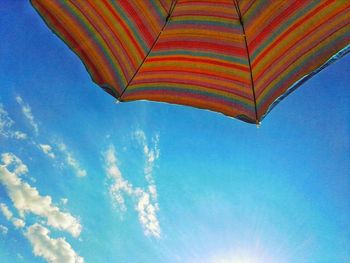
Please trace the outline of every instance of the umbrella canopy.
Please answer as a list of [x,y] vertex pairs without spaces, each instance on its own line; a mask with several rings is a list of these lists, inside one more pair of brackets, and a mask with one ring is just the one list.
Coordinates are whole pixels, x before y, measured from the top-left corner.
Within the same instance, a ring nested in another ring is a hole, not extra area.
[[259,123],[273,106],[308,78],[350,50],[350,1],[342,0],[323,1],[313,0],[124,0],[31,0],[32,4],[47,24],[83,61],[94,82],[121,101],[130,101],[143,99],[191,106],[216,111],[252,123]]

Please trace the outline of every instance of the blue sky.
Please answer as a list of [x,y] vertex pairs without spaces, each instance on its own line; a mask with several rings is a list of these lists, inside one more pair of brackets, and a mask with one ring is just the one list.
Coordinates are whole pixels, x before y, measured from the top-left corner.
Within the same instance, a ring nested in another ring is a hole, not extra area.
[[114,99],[93,83],[79,60],[46,26],[27,1],[17,0],[4,0],[0,6],[0,88],[0,262],[78,262],[227,263],[296,262],[339,263],[350,262],[350,89],[350,57],[346,56],[311,79],[272,110],[264,120],[260,128],[211,112],[188,107],[148,102],[115,103]]

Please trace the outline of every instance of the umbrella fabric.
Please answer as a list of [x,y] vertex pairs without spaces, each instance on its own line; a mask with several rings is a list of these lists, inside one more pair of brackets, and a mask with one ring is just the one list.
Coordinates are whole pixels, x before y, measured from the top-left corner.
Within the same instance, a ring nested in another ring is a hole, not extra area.
[[258,123],[272,107],[309,77],[349,51],[350,39],[350,1],[345,0],[323,1],[311,0],[114,0],[31,0],[32,4],[47,24],[83,61],[94,82],[121,101],[130,101],[143,99],[191,106],[216,111],[249,122]]

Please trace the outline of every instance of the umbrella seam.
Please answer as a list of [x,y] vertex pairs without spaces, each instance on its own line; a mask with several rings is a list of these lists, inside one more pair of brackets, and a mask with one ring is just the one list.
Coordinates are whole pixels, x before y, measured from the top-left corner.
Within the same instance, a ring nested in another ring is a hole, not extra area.
[[240,26],[241,24],[244,39],[247,56],[249,67],[250,76],[252,93],[253,93],[254,104],[255,112],[256,124],[259,124],[258,114],[257,107],[255,91],[253,75],[251,63],[249,48],[248,46],[247,39],[244,26],[242,17],[241,12],[239,6],[239,2],[238,4],[237,0],[233,0],[234,5],[238,16],[239,18]]
[[158,41],[162,33],[167,25],[170,21],[171,16],[175,7],[177,3],[177,0],[173,1],[172,2],[167,15],[165,19],[165,22],[158,35],[154,41],[148,52],[136,70],[134,74],[131,78],[127,84],[125,88],[121,93],[117,99],[118,101],[122,101],[122,97],[125,92],[128,88],[136,76],[148,57],[149,57],[149,55],[152,51],[154,47]]

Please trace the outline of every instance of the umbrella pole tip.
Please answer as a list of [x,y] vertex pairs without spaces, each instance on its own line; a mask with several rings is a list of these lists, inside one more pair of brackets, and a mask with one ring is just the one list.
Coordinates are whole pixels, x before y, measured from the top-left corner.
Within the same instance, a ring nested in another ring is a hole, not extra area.
[[261,124],[260,120],[259,122],[258,120],[256,123],[256,128],[260,128]]

